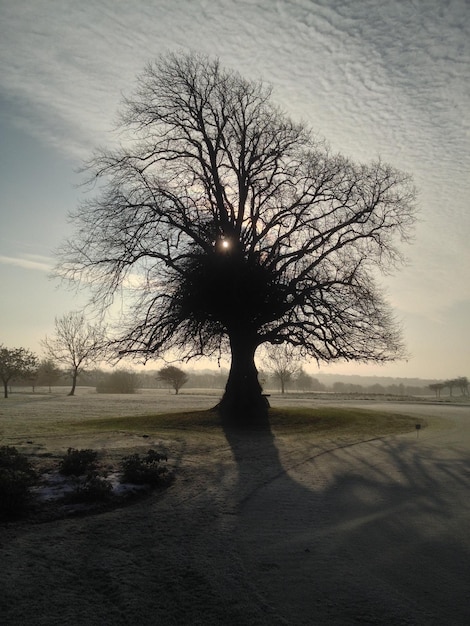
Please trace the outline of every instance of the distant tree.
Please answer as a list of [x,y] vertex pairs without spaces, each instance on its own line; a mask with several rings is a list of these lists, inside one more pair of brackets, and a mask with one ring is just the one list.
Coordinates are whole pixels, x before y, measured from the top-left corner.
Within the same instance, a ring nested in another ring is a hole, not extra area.
[[295,382],[296,388],[302,391],[312,391],[314,384],[314,380],[301,366],[297,372],[295,376]]
[[469,395],[469,382],[467,377],[461,376],[456,379],[456,384],[460,390],[462,395]]
[[443,383],[444,387],[448,388],[449,392],[449,396],[452,397],[454,388],[457,386],[457,382],[456,379],[448,379]]
[[2,380],[4,388],[4,398],[8,398],[8,385],[12,379],[28,379],[33,376],[37,367],[37,358],[34,353],[24,348],[17,348],[9,349],[0,344],[0,379]]
[[138,376],[136,373],[121,369],[113,372],[104,374],[101,379],[96,388],[97,393],[108,393],[131,394],[135,393],[139,386]]
[[274,379],[279,385],[282,394],[284,394],[287,386],[294,378],[301,368],[297,361],[298,357],[298,352],[287,344],[283,345],[273,345],[265,347],[265,357],[263,361],[266,368],[271,372]]
[[37,373],[37,384],[42,385],[46,385],[49,389],[50,394],[52,390],[51,387],[62,377],[63,373],[57,366],[52,359],[42,359],[38,366]]
[[445,383],[433,383],[428,385],[428,388],[435,392],[436,396],[436,398],[440,398],[441,392],[445,387]]
[[368,387],[369,392],[378,395],[384,395],[385,391],[385,390],[384,386],[378,383],[372,385]]
[[180,389],[188,382],[189,378],[187,374],[182,370],[174,366],[166,366],[158,371],[157,377],[160,381],[170,385],[175,391],[176,396],[178,394]]
[[335,381],[332,386],[333,393],[337,393],[342,394],[347,392],[347,387],[345,383],[340,381]]
[[51,338],[46,337],[42,342],[48,358],[60,363],[70,371],[72,378],[72,388],[68,395],[73,396],[75,392],[78,376],[81,371],[105,357],[106,351],[106,337],[104,328],[99,325],[94,325],[87,323],[84,314],[79,312],[71,312],[60,318],[55,318],[55,336]]
[[298,348],[303,356],[326,362],[341,360],[384,362],[404,357],[404,349],[399,329],[373,277],[377,269],[389,271],[403,260],[396,242],[405,241],[414,222],[414,192],[409,176],[383,163],[357,164],[333,152],[304,125],[294,122],[271,101],[271,90],[260,82],[249,82],[235,72],[223,70],[218,61],[201,56],[169,54],[146,66],[135,94],[126,100],[122,113],[122,146],[96,153],[88,168],[97,195],[71,215],[78,229],[63,247],[56,273],[73,281],[83,281],[94,290],[93,300],[106,310],[119,292],[129,294],[128,322],[116,334],[116,346],[123,355],[150,358],[175,350],[185,359],[231,352],[231,368],[219,410],[235,420],[255,420],[267,411],[257,373],[254,354],[262,344],[286,344]]

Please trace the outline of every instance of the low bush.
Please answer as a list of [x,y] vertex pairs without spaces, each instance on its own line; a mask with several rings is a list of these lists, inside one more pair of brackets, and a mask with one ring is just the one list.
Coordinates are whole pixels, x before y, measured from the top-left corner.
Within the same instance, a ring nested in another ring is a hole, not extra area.
[[91,449],[78,449],[68,448],[67,452],[59,463],[59,471],[62,475],[69,476],[81,476],[94,471],[97,466],[97,461],[98,453]]
[[26,456],[20,453],[16,448],[8,446],[2,446],[0,449],[0,516],[4,517],[15,516],[23,511],[30,498],[30,487],[37,481],[37,475]]
[[66,500],[73,503],[82,503],[105,501],[112,495],[112,484],[105,478],[93,472],[94,473],[89,474],[83,479],[77,481],[75,490],[67,495]]
[[136,453],[123,458],[121,462],[121,467],[122,471],[121,482],[128,482],[136,484],[148,484],[154,486],[163,483],[168,471],[166,466],[161,463],[167,461],[167,457],[153,450],[149,450],[146,455],[142,457]]

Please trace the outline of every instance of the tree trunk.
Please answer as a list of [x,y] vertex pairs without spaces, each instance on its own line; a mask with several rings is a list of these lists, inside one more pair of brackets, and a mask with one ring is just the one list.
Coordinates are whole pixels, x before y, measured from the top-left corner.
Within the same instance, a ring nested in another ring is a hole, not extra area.
[[231,354],[231,366],[224,394],[218,408],[224,422],[229,426],[243,428],[265,428],[268,424],[268,410],[269,404],[262,392],[262,388],[258,380],[258,373],[254,359],[255,354],[258,344],[256,339],[239,335],[230,336]]
[[78,374],[76,370],[73,371],[72,386],[71,390],[68,395],[70,396],[74,396],[77,382],[77,378]]
[[4,382],[4,398],[8,398],[8,383]]

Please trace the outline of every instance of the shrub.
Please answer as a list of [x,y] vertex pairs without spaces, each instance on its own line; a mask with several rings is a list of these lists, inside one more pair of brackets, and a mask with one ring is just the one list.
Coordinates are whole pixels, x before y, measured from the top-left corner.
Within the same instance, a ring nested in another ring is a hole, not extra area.
[[112,495],[112,484],[106,479],[93,472],[88,474],[84,480],[78,480],[74,491],[67,495],[66,500],[69,502],[93,502],[106,500]]
[[79,450],[71,448],[68,448],[67,453],[59,463],[59,472],[64,475],[68,476],[72,475],[79,476],[92,472],[96,469],[98,452],[90,449],[83,449]]
[[135,373],[124,370],[118,370],[106,375],[99,383],[96,388],[97,393],[111,393],[134,394],[138,386],[138,378]]
[[36,481],[37,477],[35,472],[26,456],[18,452],[16,448],[8,446],[2,446],[0,449],[0,515],[8,517],[16,515],[24,509],[30,497],[30,488]]
[[158,453],[153,450],[149,450],[145,456],[143,457],[136,453],[123,458],[121,462],[122,473],[121,482],[128,482],[136,484],[149,484],[154,486],[162,483],[167,472],[167,467],[161,465],[162,461],[167,461],[167,457]]

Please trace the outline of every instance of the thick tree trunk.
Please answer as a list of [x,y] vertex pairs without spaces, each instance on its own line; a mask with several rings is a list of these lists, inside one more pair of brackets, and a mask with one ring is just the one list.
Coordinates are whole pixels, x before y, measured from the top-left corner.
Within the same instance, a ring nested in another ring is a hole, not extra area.
[[5,399],[8,398],[8,383],[4,382],[4,397]]
[[71,390],[68,395],[70,396],[74,396],[77,382],[77,378],[78,374],[76,370],[74,370],[73,373],[72,386]]
[[268,424],[268,410],[269,404],[262,392],[262,388],[258,380],[258,374],[254,359],[257,346],[256,339],[239,335],[235,335],[230,338],[231,352],[231,366],[224,394],[218,408],[223,420],[226,425],[242,428],[265,428]]

